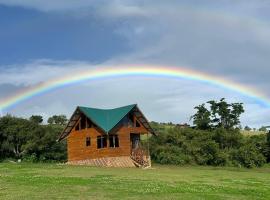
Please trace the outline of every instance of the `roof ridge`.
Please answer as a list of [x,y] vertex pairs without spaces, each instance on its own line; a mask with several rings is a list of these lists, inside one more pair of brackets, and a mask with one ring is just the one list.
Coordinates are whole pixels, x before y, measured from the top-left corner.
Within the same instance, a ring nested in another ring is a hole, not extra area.
[[102,109],[87,107],[78,106],[79,111],[80,110],[91,120],[99,127],[105,132],[107,133],[113,129],[125,116],[126,115],[135,107],[138,105],[136,104],[132,104],[130,105],[124,106],[112,109]]
[[105,108],[107,109],[101,108],[92,107],[80,106],[77,107],[81,108],[86,108],[91,109],[102,110],[107,111],[112,110],[119,109],[131,106],[135,106],[138,104],[129,104],[129,105],[113,108]]

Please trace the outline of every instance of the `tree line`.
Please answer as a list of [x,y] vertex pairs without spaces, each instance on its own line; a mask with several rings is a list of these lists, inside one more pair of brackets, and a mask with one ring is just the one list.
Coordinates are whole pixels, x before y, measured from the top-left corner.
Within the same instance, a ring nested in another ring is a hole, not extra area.
[[55,115],[49,118],[46,125],[42,124],[43,120],[43,117],[38,115],[34,115],[27,119],[22,118],[9,115],[7,115],[0,118],[0,160],[9,159],[21,159],[26,161],[39,162],[37,161],[50,162],[54,162],[65,161],[67,156],[66,150],[66,146],[65,141],[61,142],[56,141],[63,128],[67,122],[66,116],[62,115]]
[[[195,107],[195,114],[190,118],[193,122],[194,126],[175,126],[171,123],[167,124],[163,123],[152,122],[151,125],[158,135],[150,138],[150,152],[153,161],[162,164],[173,164],[177,165],[192,164],[222,166],[259,167],[270,162],[270,133],[250,136],[246,136],[241,133],[240,117],[244,110],[242,103],[229,103],[224,99],[217,101],[210,101]],[[28,119],[8,115],[0,117],[0,160],[12,159],[35,162],[65,162],[67,158],[67,154],[66,141],[56,142],[59,136],[67,122],[66,115],[55,115],[47,119],[47,123],[43,123],[43,117],[35,114]],[[266,127],[262,130],[266,130]]]
[[195,107],[196,112],[191,118],[193,121],[194,127],[190,128],[183,128],[176,126],[169,128],[164,128],[164,125],[157,123],[152,123],[153,128],[158,132],[158,137],[150,137],[150,150],[152,159],[156,162],[162,164],[174,164],[178,165],[191,164],[205,165],[224,166],[235,166],[251,168],[252,167],[259,167],[270,162],[270,133],[250,136],[246,136],[241,133],[240,126],[240,117],[244,110],[242,103],[228,103],[224,98],[219,101],[210,101],[206,103]]

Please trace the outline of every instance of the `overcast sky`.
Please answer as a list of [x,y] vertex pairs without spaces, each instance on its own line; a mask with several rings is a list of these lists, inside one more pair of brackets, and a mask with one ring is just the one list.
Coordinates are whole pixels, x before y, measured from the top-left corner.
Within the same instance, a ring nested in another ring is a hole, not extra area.
[[[270,100],[269,80],[270,66],[270,1],[266,0],[189,0],[167,1],[113,0],[109,1],[91,0],[0,0],[0,99],[5,98],[31,86],[48,80],[88,69],[109,65],[143,64],[173,66],[183,66],[200,72],[219,77],[245,85],[265,94]],[[7,110],[2,111],[2,114],[9,113],[20,116],[27,117],[33,114],[41,114],[46,118],[51,115],[63,113],[69,116],[77,105],[108,108],[137,103],[149,120],[164,122],[185,123],[190,123],[189,118],[194,112],[193,107],[206,101],[224,97],[233,102],[244,102],[246,111],[242,118],[242,125],[257,127],[264,125],[270,125],[270,108],[260,104],[256,100],[236,92],[194,81],[168,78],[148,77],[137,77],[110,78],[87,82],[51,91],[27,100]]]

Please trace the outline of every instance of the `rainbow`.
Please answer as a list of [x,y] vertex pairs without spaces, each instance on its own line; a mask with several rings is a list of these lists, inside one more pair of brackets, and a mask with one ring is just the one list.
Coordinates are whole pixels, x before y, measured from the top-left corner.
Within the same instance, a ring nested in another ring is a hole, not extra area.
[[64,76],[56,79],[52,79],[21,91],[13,95],[0,100],[0,110],[6,110],[11,108],[22,102],[30,99],[34,97],[59,88],[66,87],[70,85],[78,84],[82,82],[115,77],[138,76],[148,76],[167,77],[172,78],[185,79],[202,82],[207,84],[226,89],[227,90],[236,92],[240,94],[251,98],[257,102],[266,106],[270,108],[270,100],[266,96],[254,89],[219,77],[203,73],[186,68],[179,67],[159,66],[143,65],[133,66],[127,65],[129,66],[119,66],[101,67],[94,69],[79,71],[78,73]]

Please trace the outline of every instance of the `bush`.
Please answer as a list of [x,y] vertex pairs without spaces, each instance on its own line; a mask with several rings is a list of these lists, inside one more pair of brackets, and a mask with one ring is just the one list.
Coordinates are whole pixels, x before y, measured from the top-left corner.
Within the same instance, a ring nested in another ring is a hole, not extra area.
[[231,158],[234,165],[239,166],[247,167],[248,168],[259,167],[263,166],[266,162],[266,158],[263,155],[254,145],[248,144],[250,145],[245,145],[239,148],[240,149],[235,149],[231,151]]
[[238,129],[227,130],[219,128],[220,129],[205,131],[188,128],[172,128],[164,131],[156,137],[150,137],[150,150],[153,161],[162,164],[177,164],[175,165],[191,164],[221,166],[231,165],[250,168],[253,167],[261,167],[266,161],[267,153],[269,153],[265,135],[260,136],[244,137]]
[[235,129],[228,130],[220,128],[217,129],[212,131],[214,132],[213,139],[218,143],[220,148],[223,149],[234,148],[238,148],[242,145],[244,138],[242,134],[241,134],[239,130]]
[[30,155],[27,155],[23,156],[22,160],[25,162],[29,162],[33,163],[38,162],[38,159],[35,153],[34,153]]
[[266,147],[265,154],[266,152],[267,161],[270,162],[270,131],[269,131],[266,136]]
[[175,146],[168,146],[164,147],[160,146],[160,147],[156,149],[156,153],[154,157],[157,162],[161,164],[169,164],[182,165],[190,163],[191,161],[190,157],[184,154],[179,147]]
[[201,145],[198,152],[195,155],[195,159],[199,165],[219,165],[217,161],[219,153],[219,151],[218,144],[213,141],[208,141],[201,144]]
[[214,165],[217,166],[225,166],[230,165],[229,155],[225,152],[223,151],[219,151],[215,159]]

